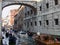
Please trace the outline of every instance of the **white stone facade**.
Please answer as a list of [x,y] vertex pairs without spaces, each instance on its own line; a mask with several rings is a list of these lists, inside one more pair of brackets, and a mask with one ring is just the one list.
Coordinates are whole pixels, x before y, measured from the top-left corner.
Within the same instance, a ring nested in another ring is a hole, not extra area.
[[[27,31],[32,30],[33,26],[32,28],[30,23],[34,20],[31,19],[34,14],[33,10],[29,7],[27,5],[25,8],[25,16],[23,20],[24,20],[23,25],[23,30]],[[32,10],[32,14],[31,12]],[[29,15],[28,13],[29,11]]]
[[[24,19],[23,19],[23,30],[25,30],[25,31],[36,32],[37,33],[37,32],[43,33],[44,34],[60,35],[60,0],[57,0],[58,2],[57,5],[55,5],[55,0],[41,0],[40,2],[37,2],[37,5],[34,6],[37,7],[37,15],[34,15],[34,12],[32,11],[32,14],[31,14],[31,11],[33,9],[30,8],[25,6],[24,10],[21,13],[19,13],[19,15],[22,13],[23,13],[24,16]],[[22,22],[18,21],[18,24]],[[41,11],[40,11],[40,6],[41,6]],[[20,16],[17,16],[17,18]],[[28,13],[30,13],[28,14]],[[48,3],[48,4],[47,4]],[[47,7],[48,6],[48,7]],[[29,11],[29,12],[28,11]],[[27,13],[27,14],[26,14]],[[18,19],[17,19],[18,20]]]
[[24,12],[25,6],[21,6],[18,10],[18,14],[16,16],[15,14],[14,22],[14,26],[17,26],[18,29],[16,30],[20,30],[20,26],[23,24]]
[[[55,1],[54,0],[45,0],[41,2],[41,5],[42,5],[42,11],[39,10],[39,6],[40,4],[39,4],[40,2],[37,4],[37,6],[38,7],[37,10],[38,10],[38,14],[37,14],[38,16],[37,17],[38,18],[38,22],[41,20],[42,21],[42,25],[41,26],[38,26],[39,30],[41,33],[53,34],[53,35],[60,35],[60,4],[59,3],[60,3],[60,0],[58,0],[58,4],[57,5],[55,5]],[[55,22],[54,19],[58,19],[58,22],[59,24],[58,25],[55,25]],[[46,8],[46,3],[49,3],[49,8],[48,9]],[[46,25],[46,20],[48,20],[49,21],[49,25]],[[39,25],[39,22],[38,25]],[[40,19],[40,18],[42,18]],[[38,4],[39,4],[39,5]]]
[[[36,32],[38,32],[48,34],[56,35],[60,35],[60,0],[58,0],[58,4],[56,6],[55,4],[55,0],[42,0],[41,2],[37,2],[37,13],[36,17],[32,18],[27,18],[33,22],[33,27],[31,26],[27,27],[29,28],[29,31]],[[46,3],[48,3],[49,4],[49,8],[46,7]],[[58,23],[56,26],[55,22],[56,24],[55,19],[59,20],[58,21],[57,23]],[[47,26],[46,21],[47,19],[49,24]],[[34,24],[36,20],[37,24],[36,27]],[[40,11],[40,6],[42,6],[42,10],[41,8],[42,11]],[[40,25],[39,21],[41,21],[41,25]],[[25,20],[27,20],[26,18]],[[31,17],[32,17],[32,16],[31,15]],[[26,28],[26,30],[27,30],[27,29]]]

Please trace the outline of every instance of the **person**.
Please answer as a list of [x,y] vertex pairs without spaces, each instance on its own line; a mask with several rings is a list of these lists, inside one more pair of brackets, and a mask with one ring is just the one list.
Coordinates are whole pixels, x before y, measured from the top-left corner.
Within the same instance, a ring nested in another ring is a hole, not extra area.
[[5,45],[5,33],[3,29],[2,32],[2,45]]
[[9,45],[9,36],[7,32],[5,35],[5,37],[3,37],[2,42],[3,45]]
[[6,40],[5,40],[7,45],[9,45],[9,33],[6,33]]
[[13,33],[12,29],[11,27],[10,31],[11,35]]
[[13,37],[12,43],[13,41],[13,45],[16,45],[16,38],[13,34],[12,39]]
[[16,45],[16,37],[14,35],[10,34],[9,35],[9,45]]
[[13,44],[12,43],[12,34],[9,34],[9,45]]

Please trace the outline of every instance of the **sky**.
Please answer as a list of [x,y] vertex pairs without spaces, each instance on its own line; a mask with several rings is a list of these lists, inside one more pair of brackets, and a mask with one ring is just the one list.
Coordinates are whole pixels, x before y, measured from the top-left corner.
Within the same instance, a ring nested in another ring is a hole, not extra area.
[[17,9],[21,6],[19,5],[13,5],[5,7],[2,11],[2,17],[3,19],[7,17],[6,16],[10,15],[10,10],[13,9]]

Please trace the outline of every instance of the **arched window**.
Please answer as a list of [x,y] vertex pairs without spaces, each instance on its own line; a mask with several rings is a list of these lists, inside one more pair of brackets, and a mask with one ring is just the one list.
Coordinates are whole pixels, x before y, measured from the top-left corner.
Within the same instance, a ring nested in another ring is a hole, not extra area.
[[49,25],[49,21],[47,19],[46,21],[46,25]]
[[42,11],[42,6],[40,6],[40,11]]
[[49,8],[49,3],[46,3],[46,7]]
[[41,27],[41,21],[39,21],[40,25]]
[[35,26],[37,26],[37,22],[35,20]]
[[58,19],[54,19],[55,21],[55,25],[58,25],[59,24]]
[[53,0],[55,1],[55,5],[58,5],[58,0]]

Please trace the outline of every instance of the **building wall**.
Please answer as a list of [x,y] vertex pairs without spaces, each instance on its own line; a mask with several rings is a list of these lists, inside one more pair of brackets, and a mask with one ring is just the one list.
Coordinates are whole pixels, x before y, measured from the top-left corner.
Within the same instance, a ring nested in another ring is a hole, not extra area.
[[[32,26],[30,26],[31,24],[29,24],[29,31],[31,31],[31,32],[40,32],[40,33],[45,33],[46,34],[60,35],[60,0],[58,0],[58,4],[57,5],[55,5],[55,1],[54,0],[42,0],[43,1],[37,2],[37,16],[33,18],[31,18],[32,16],[30,18],[27,17],[25,19],[27,23],[27,19],[32,20],[33,23],[33,27]],[[58,25],[55,24],[55,19],[58,19]],[[49,8],[48,9],[46,5],[48,3],[49,4]],[[48,20],[48,23],[50,23],[48,25],[46,24],[46,20]],[[37,22],[37,25],[35,26],[35,20]],[[41,6],[41,9],[42,11],[40,11],[40,6]],[[39,21],[41,21],[41,25],[40,24]],[[26,30],[27,30],[27,27]],[[26,19],[27,18],[27,19]],[[29,21],[30,22],[30,21]]]
[[[38,18],[38,23],[40,19],[42,21],[42,25],[41,26],[38,26],[39,31],[42,33],[53,34],[53,35],[59,35],[60,32],[60,28],[59,28],[60,27],[60,6],[59,5],[60,5],[60,0],[58,0],[58,5],[55,5],[55,3],[54,0],[45,0],[41,2],[40,4],[39,3],[37,4],[38,7],[37,10],[38,10],[38,14],[37,15],[39,16],[37,18]],[[58,19],[58,22],[59,24],[58,25],[55,25],[55,22],[54,19]],[[49,3],[49,8],[48,9],[46,8],[46,3]],[[40,8],[39,8],[39,5],[42,5],[42,11],[39,10]],[[46,20],[48,20],[49,21],[49,25],[46,25]],[[39,4],[39,5],[38,5]],[[39,24],[38,25],[39,25]]]
[[23,18],[25,13],[24,12],[24,8],[26,7],[22,6],[21,7],[19,10],[17,16],[16,14],[14,21],[15,19],[15,24],[13,25],[17,26],[17,30],[21,30],[23,23]]
[[[25,21],[23,22],[23,30],[26,30],[26,31],[32,31],[33,27],[31,27],[30,22],[32,22],[31,16],[33,15],[33,13],[31,14],[31,11],[32,9],[30,7],[27,7],[26,5],[25,10],[24,10],[25,16],[23,20]],[[25,18],[26,20],[24,20]],[[29,12],[29,15],[28,12]]]
[[[30,13],[32,9],[28,7],[24,6],[26,7],[22,10],[21,11],[19,14],[19,15],[24,15],[23,20],[23,30],[32,32],[36,32],[37,33],[38,32],[46,34],[59,35],[60,35],[60,0],[58,0],[58,4],[56,5],[55,6],[55,1],[53,0],[43,0],[39,2],[37,2],[37,7],[36,5],[37,9],[37,15],[34,15],[34,12],[32,10],[32,14]],[[18,19],[21,20],[21,18],[18,18],[19,17],[21,16],[17,16],[17,19],[18,17],[17,21]],[[18,20],[18,24],[22,22],[20,20],[19,22]],[[47,5],[49,6],[47,8],[46,4]],[[29,10],[29,15],[28,13]],[[57,25],[55,24],[57,23]],[[47,3],[48,3],[49,4],[47,4]],[[41,6],[42,7],[40,7],[40,6]],[[40,9],[41,8],[41,11]],[[24,14],[22,14],[22,13],[23,13]],[[39,23],[39,21],[40,21],[40,22]],[[57,22],[57,21],[58,21],[59,22]],[[41,23],[41,24],[40,25],[40,23]]]
[[13,25],[14,23],[14,17],[17,13],[18,10],[17,9],[13,9],[11,10],[10,11],[10,16],[8,17],[10,17],[9,21],[10,25]]

